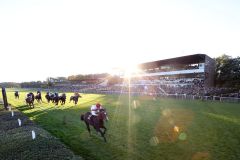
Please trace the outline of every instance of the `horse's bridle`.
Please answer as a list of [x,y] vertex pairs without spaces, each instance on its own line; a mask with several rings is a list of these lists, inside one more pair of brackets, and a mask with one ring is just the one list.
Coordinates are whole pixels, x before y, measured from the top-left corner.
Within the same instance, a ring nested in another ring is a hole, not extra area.
[[103,113],[104,114],[107,121],[109,120],[108,115],[107,117],[107,113],[105,109],[101,109],[100,112],[101,113]]

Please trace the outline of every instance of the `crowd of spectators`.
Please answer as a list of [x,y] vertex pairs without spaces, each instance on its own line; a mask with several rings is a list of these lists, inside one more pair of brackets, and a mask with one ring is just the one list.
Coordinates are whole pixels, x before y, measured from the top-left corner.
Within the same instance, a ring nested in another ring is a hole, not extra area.
[[111,85],[105,85],[105,86],[97,84],[91,84],[71,85],[55,86],[46,90],[48,90],[60,92],[71,92],[94,93],[114,93],[118,94],[125,93],[129,93],[129,91],[134,94],[145,95],[167,95],[172,94],[184,95],[209,96],[232,97],[240,98],[240,91],[236,89],[232,88],[208,88],[204,87],[204,81],[201,79],[191,79],[187,78],[185,79],[181,78],[183,79],[164,79],[156,80],[132,81],[131,84],[126,83]]
[[184,70],[188,70],[199,69],[199,66],[197,65],[186,65],[184,66],[162,66],[161,68],[151,69],[144,71],[147,73],[163,72],[175,71]]

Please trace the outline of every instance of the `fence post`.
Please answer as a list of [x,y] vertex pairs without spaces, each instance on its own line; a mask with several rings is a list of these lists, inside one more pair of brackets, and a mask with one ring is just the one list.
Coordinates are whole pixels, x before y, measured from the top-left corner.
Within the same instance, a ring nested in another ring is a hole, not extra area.
[[7,98],[6,91],[4,87],[2,87],[2,93],[4,105],[4,106],[7,111],[8,103]]

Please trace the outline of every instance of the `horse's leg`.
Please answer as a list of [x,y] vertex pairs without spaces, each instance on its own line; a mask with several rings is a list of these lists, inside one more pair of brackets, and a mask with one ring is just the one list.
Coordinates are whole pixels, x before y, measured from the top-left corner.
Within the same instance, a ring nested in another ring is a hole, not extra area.
[[88,133],[89,131],[89,136],[91,136],[91,132],[90,128],[89,123],[88,124],[85,120],[85,123],[87,127]]
[[100,132],[100,133],[103,138],[105,142],[107,142],[104,134],[100,129],[101,128],[97,128],[97,131]]
[[103,133],[105,134],[107,130],[108,129],[104,126],[100,127],[104,129],[104,132]]

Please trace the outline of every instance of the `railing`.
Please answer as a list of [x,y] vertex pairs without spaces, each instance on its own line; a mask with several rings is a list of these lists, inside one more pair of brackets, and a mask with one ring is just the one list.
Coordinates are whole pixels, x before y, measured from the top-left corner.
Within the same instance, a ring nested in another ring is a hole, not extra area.
[[[157,93],[137,92],[130,92],[130,93],[131,96],[141,96],[146,95],[151,96],[155,96],[167,98],[181,99],[194,100],[209,100],[214,101],[225,102],[240,103],[240,98],[232,97],[211,96],[190,95],[184,94],[175,94]],[[128,95],[129,93],[129,92],[125,91],[111,91],[95,90],[77,89],[71,89],[67,91],[70,92],[72,92],[77,91],[81,93],[85,93],[102,94],[124,94]],[[30,88],[28,89],[19,89],[22,91],[35,91],[39,90],[43,91],[62,92],[60,91],[66,92],[66,90],[64,89],[45,89],[37,88],[37,89]],[[1,99],[0,102],[1,104]]]
[[[240,98],[230,97],[211,96],[204,96],[196,95],[178,94],[170,94],[154,93],[136,92],[130,92],[130,95],[135,96],[147,95],[150,96],[156,96],[166,98],[182,99],[193,100],[200,100],[207,101],[207,100],[223,102],[240,103]],[[88,93],[105,94],[129,94],[129,92],[113,91],[80,91],[83,93]]]

